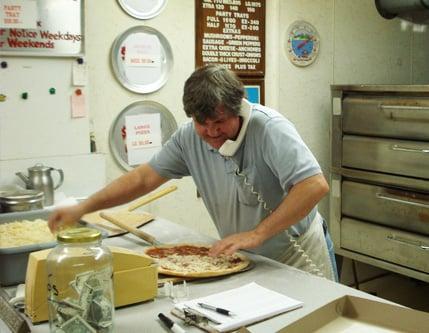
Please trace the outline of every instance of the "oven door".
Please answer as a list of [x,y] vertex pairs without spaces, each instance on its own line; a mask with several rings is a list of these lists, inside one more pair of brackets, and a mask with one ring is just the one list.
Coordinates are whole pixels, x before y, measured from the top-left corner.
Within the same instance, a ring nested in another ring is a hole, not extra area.
[[423,272],[429,272],[429,237],[422,235],[408,232],[394,228],[387,227],[355,219],[347,218],[341,219],[341,247],[356,252],[380,259],[415,270]]
[[346,180],[342,182],[342,194],[341,207],[342,215],[360,220],[369,221],[407,231],[415,232],[429,236],[429,193],[421,193],[414,190],[408,190],[380,184],[368,184],[355,181]]
[[418,178],[429,179],[429,142],[417,141],[411,141],[350,135],[344,135],[342,145],[342,165],[345,167],[393,174],[414,177]]
[[352,95],[344,98],[342,106],[342,129],[344,133],[373,136],[415,140],[429,140],[429,97],[383,96],[375,96],[369,95],[361,96]]

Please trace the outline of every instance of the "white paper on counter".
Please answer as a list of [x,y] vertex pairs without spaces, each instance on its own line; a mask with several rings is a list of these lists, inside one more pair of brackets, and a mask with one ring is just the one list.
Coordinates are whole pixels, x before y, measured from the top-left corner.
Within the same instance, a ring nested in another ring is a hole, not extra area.
[[[220,332],[223,332],[231,330],[263,320],[287,311],[293,310],[303,306],[303,302],[294,299],[274,291],[261,286],[254,282],[244,285],[244,286],[215,294],[175,304],[176,309],[183,311],[185,307],[189,307],[203,314],[209,318],[221,324],[211,326]],[[228,316],[209,310],[200,307],[197,303],[205,303],[217,307],[226,309],[234,313],[234,316]]]

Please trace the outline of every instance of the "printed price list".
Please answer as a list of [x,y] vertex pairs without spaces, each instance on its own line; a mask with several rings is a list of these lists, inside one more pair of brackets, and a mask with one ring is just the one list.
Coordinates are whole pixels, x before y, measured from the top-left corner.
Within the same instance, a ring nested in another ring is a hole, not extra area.
[[196,20],[197,24],[196,55],[197,66],[206,65],[212,63],[221,64],[234,71],[241,76],[264,76],[265,68],[265,0],[254,1],[236,0],[204,0],[200,1],[196,0]]

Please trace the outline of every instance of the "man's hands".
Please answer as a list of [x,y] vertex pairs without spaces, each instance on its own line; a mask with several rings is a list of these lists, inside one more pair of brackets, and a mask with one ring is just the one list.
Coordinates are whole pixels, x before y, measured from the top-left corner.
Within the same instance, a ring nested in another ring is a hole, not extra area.
[[76,224],[85,213],[83,209],[82,209],[80,205],[71,206],[57,209],[49,216],[48,225],[51,231],[52,232],[56,232],[61,228],[65,226],[70,226]]
[[223,253],[227,255],[230,255],[241,249],[250,249],[255,248],[261,245],[265,240],[261,235],[254,230],[250,231],[233,234],[221,240],[216,242],[212,247],[209,252],[209,256],[217,256]]
[[287,229],[305,217],[323,197],[329,191],[329,187],[325,179],[322,174],[318,174],[303,180],[292,187],[288,194],[276,209],[257,225],[255,229],[245,232],[233,234],[215,243],[209,253],[212,256],[216,256],[222,253],[229,255],[240,249],[248,249],[255,248],[263,244],[266,240]]

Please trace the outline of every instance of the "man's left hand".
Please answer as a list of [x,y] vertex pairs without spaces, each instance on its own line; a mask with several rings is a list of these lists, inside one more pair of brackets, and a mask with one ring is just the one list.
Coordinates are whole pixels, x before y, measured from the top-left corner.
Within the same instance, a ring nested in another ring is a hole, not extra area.
[[250,249],[255,248],[259,246],[263,243],[263,240],[254,230],[250,231],[233,234],[213,244],[213,245],[209,252],[209,256],[217,256],[222,253],[226,255],[230,255],[241,249]]

